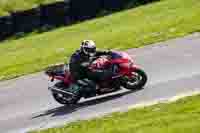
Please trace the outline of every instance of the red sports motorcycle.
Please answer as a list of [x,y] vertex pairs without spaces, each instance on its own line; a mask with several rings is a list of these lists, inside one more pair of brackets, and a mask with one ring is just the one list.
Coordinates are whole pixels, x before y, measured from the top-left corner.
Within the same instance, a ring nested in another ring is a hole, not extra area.
[[[146,84],[147,80],[147,76],[145,72],[140,68],[134,64],[134,62],[130,56],[127,53],[123,52],[112,51],[112,54],[109,56],[102,56],[98,57],[90,64],[88,68],[91,72],[100,71],[106,70],[107,68],[111,69],[117,74],[115,74],[111,77],[97,81],[94,82],[90,80],[86,79],[84,79],[80,81],[76,81],[74,80],[72,75],[70,74],[68,65],[63,64],[51,66],[47,68],[48,69],[44,72],[51,78],[51,82],[52,82],[56,79],[57,82],[52,86],[48,88],[51,90],[53,96],[56,101],[61,104],[76,104],[82,97],[87,98],[94,97],[100,95],[117,91],[121,89],[121,87],[132,90],[142,88]],[[96,86],[93,84],[98,84],[98,88],[93,87]]]

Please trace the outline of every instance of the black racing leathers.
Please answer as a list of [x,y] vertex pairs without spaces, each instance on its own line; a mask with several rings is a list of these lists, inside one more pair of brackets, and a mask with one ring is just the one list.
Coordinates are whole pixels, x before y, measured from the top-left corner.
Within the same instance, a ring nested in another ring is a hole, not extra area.
[[[89,78],[88,75],[89,71],[88,73],[88,67],[94,60],[94,58],[91,58],[83,53],[79,50],[78,50],[73,54],[71,55],[73,56],[71,56],[69,65],[71,74],[72,74],[75,79],[76,80],[80,80],[85,78]],[[109,55],[110,53],[111,52],[103,51],[97,51],[95,57],[97,57],[103,55]]]

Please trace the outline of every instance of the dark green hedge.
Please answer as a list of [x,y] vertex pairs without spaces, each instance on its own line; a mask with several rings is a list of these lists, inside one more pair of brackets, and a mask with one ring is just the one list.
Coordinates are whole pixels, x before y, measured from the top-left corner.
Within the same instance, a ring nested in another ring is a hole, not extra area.
[[16,12],[11,13],[10,16],[8,16],[0,17],[0,40],[2,40],[8,37],[17,33],[21,36],[21,33],[26,32],[30,32],[36,29],[40,29],[37,31],[44,31],[63,25],[68,25],[88,19],[89,19],[109,14],[118,11],[130,8],[156,1],[159,1],[157,0],[70,0],[72,1],[59,2],[47,5],[43,5],[36,8],[24,11]]

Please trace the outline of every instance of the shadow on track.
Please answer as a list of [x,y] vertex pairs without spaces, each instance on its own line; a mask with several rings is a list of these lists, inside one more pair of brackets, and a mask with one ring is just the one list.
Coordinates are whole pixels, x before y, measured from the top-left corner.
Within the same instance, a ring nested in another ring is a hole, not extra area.
[[65,115],[69,114],[76,111],[80,109],[86,108],[86,107],[98,104],[109,101],[109,100],[113,100],[123,96],[126,95],[130,94],[143,89],[144,88],[132,91],[127,91],[120,93],[115,94],[108,96],[103,97],[91,100],[79,103],[73,106],[63,106],[52,109],[45,111],[38,115],[32,117],[31,119],[34,119],[42,117],[49,115],[51,115],[51,117],[53,117]]

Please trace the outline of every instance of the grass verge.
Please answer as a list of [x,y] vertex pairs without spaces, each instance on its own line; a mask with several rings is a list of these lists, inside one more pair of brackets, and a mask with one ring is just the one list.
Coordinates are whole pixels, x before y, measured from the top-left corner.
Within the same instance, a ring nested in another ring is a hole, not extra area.
[[199,99],[200,101],[200,95],[184,98],[173,103],[161,104],[154,105],[149,107],[145,107],[131,110],[127,112],[121,113],[115,113],[111,115],[106,116],[102,118],[98,118],[90,120],[81,121],[72,123],[60,128],[53,128],[41,131],[35,131],[30,133],[34,133],[77,133],[83,132],[92,133],[199,133],[200,129],[200,104]]
[[186,35],[200,30],[200,21],[199,17],[200,13],[200,4],[199,0],[162,0],[162,1],[142,6],[137,8],[124,11],[100,18],[71,26],[62,28],[41,34],[35,34],[16,40],[10,40],[0,43],[0,80],[12,78],[26,74],[40,71],[50,64],[66,61],[73,51],[78,48],[81,40],[86,39],[91,39],[95,40],[99,48],[108,49],[122,49],[120,50],[139,47],[151,44],[156,42]]

